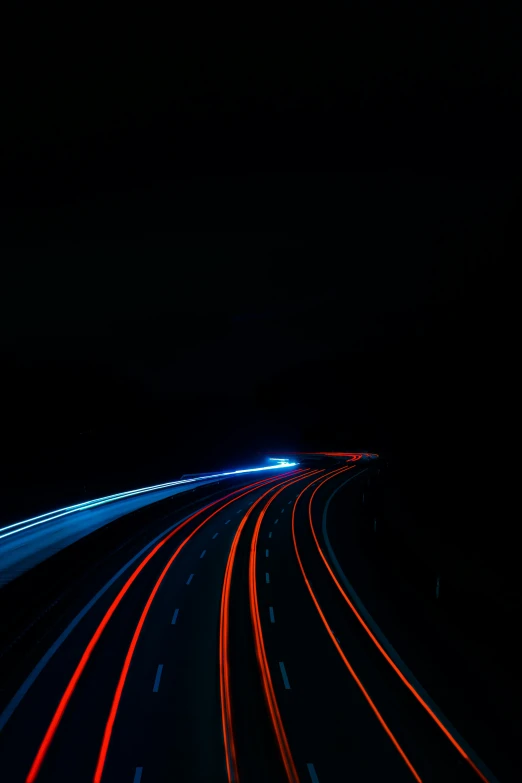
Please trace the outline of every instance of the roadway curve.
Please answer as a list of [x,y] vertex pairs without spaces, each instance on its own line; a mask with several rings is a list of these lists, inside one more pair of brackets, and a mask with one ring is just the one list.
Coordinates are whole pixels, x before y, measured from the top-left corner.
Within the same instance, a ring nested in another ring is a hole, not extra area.
[[93,783],[155,783],[173,781],[336,783],[340,780],[367,781],[492,781],[496,780],[397,664],[353,602],[331,560],[321,529],[324,508],[335,490],[351,491],[364,480],[368,463],[358,455],[338,455],[335,467],[307,469],[272,477],[232,491],[181,520],[169,520],[168,528],[116,579],[70,633],[5,720],[0,714],[0,767],[3,779],[12,783]]

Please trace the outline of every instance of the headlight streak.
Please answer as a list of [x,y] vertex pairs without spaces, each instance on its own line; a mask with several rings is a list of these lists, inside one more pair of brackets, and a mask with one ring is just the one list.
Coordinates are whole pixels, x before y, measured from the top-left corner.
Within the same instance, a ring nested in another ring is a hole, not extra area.
[[243,469],[179,480],[114,494],[100,498],[66,507],[5,526],[0,527],[0,540],[7,537],[34,527],[72,514],[131,497],[173,487],[212,479],[262,471],[282,469],[297,466],[297,462],[286,462],[263,467]]

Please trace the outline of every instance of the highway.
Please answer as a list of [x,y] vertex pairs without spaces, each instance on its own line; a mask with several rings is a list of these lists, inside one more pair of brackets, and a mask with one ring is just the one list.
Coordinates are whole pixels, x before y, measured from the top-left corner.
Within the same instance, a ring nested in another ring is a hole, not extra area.
[[244,478],[240,483],[223,483],[213,496],[150,527],[150,540],[124,564],[117,552],[68,608],[51,655],[24,673],[9,699],[0,704],[0,778],[10,783],[83,783],[158,783],[162,781],[333,783],[340,781],[496,781],[493,774],[445,718],[389,645],[355,596],[333,552],[325,524],[331,497],[362,491],[373,459],[364,454],[333,454],[328,463],[307,461],[283,474]]

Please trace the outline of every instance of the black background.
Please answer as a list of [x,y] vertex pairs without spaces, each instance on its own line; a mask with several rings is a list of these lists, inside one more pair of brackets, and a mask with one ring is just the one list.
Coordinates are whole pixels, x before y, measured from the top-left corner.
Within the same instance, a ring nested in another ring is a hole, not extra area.
[[[13,519],[49,504],[175,477],[182,473],[248,463],[262,453],[317,449],[367,449],[386,454],[403,467],[410,490],[442,509],[453,508],[457,484],[482,510],[485,494],[507,484],[515,413],[517,269],[519,259],[520,75],[516,66],[519,23],[515,3],[494,10],[481,1],[449,9],[437,4],[353,4],[340,17],[324,12],[292,17],[200,11],[197,19],[133,17],[131,13],[97,18],[78,8],[56,22],[33,17],[11,27],[3,77],[1,161],[1,365],[2,517]],[[496,469],[495,478],[484,483],[484,473]]]

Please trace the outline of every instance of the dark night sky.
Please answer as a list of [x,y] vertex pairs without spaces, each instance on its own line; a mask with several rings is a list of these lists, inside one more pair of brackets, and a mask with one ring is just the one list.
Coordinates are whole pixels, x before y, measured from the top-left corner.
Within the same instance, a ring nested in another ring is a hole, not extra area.
[[509,385],[512,325],[509,270],[519,257],[520,75],[515,67],[518,43],[515,4],[492,13],[484,2],[445,12],[440,5],[355,5],[345,20],[314,19],[287,36],[254,32],[254,19],[243,19],[245,36],[238,36],[224,19],[207,34],[185,21],[163,30],[158,20],[147,33],[141,19],[125,19],[118,28],[71,18],[70,36],[44,36],[37,24],[14,41],[4,93],[1,154],[1,277],[2,431],[6,487],[45,482],[76,481],[71,462],[95,480],[111,472],[124,482],[131,465],[135,475],[168,476],[172,466],[190,469],[261,449],[316,446],[404,451],[412,441],[416,447],[436,450],[451,439],[465,437],[479,450],[484,437],[493,438],[498,385]]

